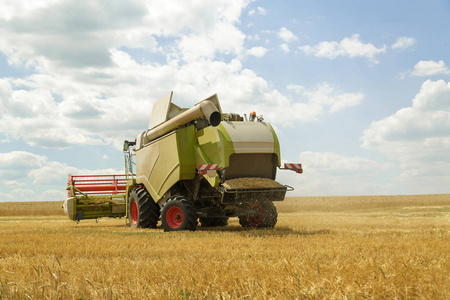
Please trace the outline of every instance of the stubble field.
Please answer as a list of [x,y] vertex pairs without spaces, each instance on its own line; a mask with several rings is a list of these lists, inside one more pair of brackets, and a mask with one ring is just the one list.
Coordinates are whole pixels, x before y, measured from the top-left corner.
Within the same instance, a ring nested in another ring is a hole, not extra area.
[[63,216],[58,202],[0,203],[0,299],[287,299],[320,298],[399,298],[448,299],[450,295],[450,243],[449,239],[450,219],[450,195],[419,195],[415,196],[363,197],[310,197],[288,198],[283,202],[276,203],[279,213],[278,222],[274,230],[243,230],[236,219],[231,219],[228,227],[209,229],[199,227],[196,232],[164,232],[160,229],[131,229],[125,226],[125,219],[104,219],[83,221],[77,224]]

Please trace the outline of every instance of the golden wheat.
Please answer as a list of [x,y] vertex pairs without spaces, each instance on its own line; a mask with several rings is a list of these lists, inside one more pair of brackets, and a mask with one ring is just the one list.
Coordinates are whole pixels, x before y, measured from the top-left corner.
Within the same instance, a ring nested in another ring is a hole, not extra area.
[[63,201],[49,201],[45,202],[0,202],[0,217],[3,216],[43,216],[64,215],[62,208]]
[[[126,227],[124,220],[107,219],[82,221],[78,225],[62,216],[0,216],[0,299],[190,299],[291,299],[316,298],[450,298],[449,230],[450,226],[450,199],[438,197],[428,196],[428,200],[410,199],[399,205],[396,198],[378,198],[357,204],[353,198],[320,198],[321,207],[314,198],[287,199],[284,203],[277,203],[280,212],[279,221],[274,230],[243,230],[236,220],[231,219],[228,227],[210,229],[198,228],[197,232],[175,232],[165,233],[160,229],[133,229]],[[332,203],[336,206],[333,212],[326,206]]]

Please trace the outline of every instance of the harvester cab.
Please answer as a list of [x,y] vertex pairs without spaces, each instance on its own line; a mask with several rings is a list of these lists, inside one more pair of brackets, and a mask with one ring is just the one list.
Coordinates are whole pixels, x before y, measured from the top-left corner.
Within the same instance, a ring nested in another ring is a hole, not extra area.
[[[154,103],[148,129],[139,134],[133,142],[124,141],[125,165],[125,173],[119,182],[116,178],[105,178],[103,183],[80,181],[86,177],[76,178],[69,176],[69,197],[64,204],[66,212],[72,220],[77,220],[89,218],[126,216],[131,227],[155,228],[160,220],[165,231],[186,230],[195,230],[199,220],[202,227],[226,226],[230,217],[239,217],[239,223],[244,227],[259,228],[271,228],[275,226],[278,215],[273,201],[284,201],[285,193],[294,189],[275,181],[277,169],[286,169],[302,173],[302,164],[285,164],[281,168],[280,146],[275,132],[272,126],[254,112],[250,114],[248,121],[236,113],[223,113],[216,94],[198,103],[190,109],[184,109],[172,103],[172,92]],[[90,194],[94,189],[98,194]],[[116,194],[111,193],[112,188]]]

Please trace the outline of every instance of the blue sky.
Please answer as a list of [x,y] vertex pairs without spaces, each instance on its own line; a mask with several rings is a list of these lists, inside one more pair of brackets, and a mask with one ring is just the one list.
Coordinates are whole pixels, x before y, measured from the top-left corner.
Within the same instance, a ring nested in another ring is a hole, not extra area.
[[276,128],[282,148],[282,160],[303,163],[305,173],[300,175],[287,171],[278,171],[277,181],[296,187],[290,196],[331,195],[376,195],[450,193],[450,17],[450,1],[188,1],[92,1],[88,4],[73,0],[25,1],[10,0],[0,2],[0,201],[64,200],[67,174],[102,174],[123,172],[122,144],[124,139],[132,139],[147,128],[153,102],[173,90],[173,102],[187,108],[217,92],[224,111],[245,114],[255,110]]

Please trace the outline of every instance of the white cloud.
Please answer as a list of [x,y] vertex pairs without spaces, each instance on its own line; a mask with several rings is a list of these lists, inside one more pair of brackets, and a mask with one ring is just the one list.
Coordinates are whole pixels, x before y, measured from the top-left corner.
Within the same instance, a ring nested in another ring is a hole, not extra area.
[[26,186],[26,184],[22,182],[20,182],[16,180],[7,180],[3,182],[2,182],[4,186],[5,186],[9,188],[14,188]]
[[27,176],[32,179],[33,184],[46,185],[52,185],[56,183],[66,183],[67,181],[68,174],[77,175],[82,175],[119,174],[123,174],[123,171],[119,171],[114,169],[103,169],[95,170],[83,169],[79,169],[75,167],[70,166],[66,164],[54,161],[50,161],[41,167],[33,169],[28,172]]
[[7,202],[12,201],[10,202],[19,201],[35,201],[35,195],[36,195],[35,191],[34,191],[30,189],[25,189],[19,188],[13,190],[9,193],[0,193],[0,202]]
[[50,6],[63,0],[51,0],[41,1],[37,0],[31,2],[27,0],[5,0],[0,3],[0,19],[9,20],[15,17],[20,16],[27,16],[32,12],[37,9],[46,8],[44,7]]
[[0,193],[0,202],[17,202],[24,201],[28,202],[35,201],[61,201],[67,198],[67,192],[60,190],[46,190],[42,192],[38,192],[34,190],[21,188],[11,190],[9,193]]
[[195,61],[201,59],[213,59],[217,53],[238,55],[244,50],[243,45],[245,38],[244,34],[232,24],[219,23],[213,28],[205,32],[182,36],[178,46],[180,50],[182,59],[188,62]]
[[261,39],[259,35],[257,34],[253,35],[247,35],[246,38],[247,40],[252,41],[260,41]]
[[379,48],[370,43],[365,44],[361,42],[359,34],[354,34],[350,37],[347,37],[339,42],[333,41],[324,41],[314,46],[306,45],[298,48],[303,51],[307,54],[312,54],[317,57],[323,57],[331,59],[334,59],[340,56],[346,56],[351,58],[356,57],[363,57],[367,58],[370,62],[374,64],[378,64],[380,62],[376,59],[376,55],[386,52],[386,44]]
[[414,66],[414,70],[411,73],[412,76],[430,76],[442,74],[450,74],[450,71],[446,66],[443,60],[438,61],[440,62],[430,61],[420,61]]
[[265,16],[266,14],[266,10],[262,7],[256,7],[258,8],[249,10],[248,15],[251,16],[256,15],[254,14],[261,15]]
[[[199,90],[216,92],[203,78],[204,73],[208,78],[207,62],[219,54],[227,54],[236,57],[244,53],[243,42],[245,36],[234,25],[247,1],[214,1],[176,5],[170,2],[150,3],[130,2],[128,6],[122,9],[113,5],[97,2],[85,7],[74,0],[46,6],[37,6],[35,13],[24,16],[10,13],[10,20],[0,31],[0,51],[6,54],[10,62],[31,65],[36,73],[24,79],[0,79],[0,133],[7,137],[4,141],[21,138],[33,146],[63,149],[72,145],[114,143],[119,149],[124,138],[136,135],[140,130],[144,130],[151,112],[152,102],[173,89],[182,100],[191,99],[189,105],[209,95],[199,94]],[[160,51],[169,58],[167,64],[138,64],[125,51],[118,50],[122,45],[131,48],[141,47],[149,51]],[[155,37],[161,35],[175,40],[165,49],[155,48]],[[263,49],[254,48],[250,53],[261,55]],[[76,25],[85,33],[80,35],[70,25]],[[75,14],[74,11],[83,11],[87,14]],[[194,83],[191,74],[196,74]],[[112,29],[108,23],[114,24]]]
[[392,44],[391,47],[392,49],[402,51],[410,47],[416,43],[416,39],[411,37],[401,37],[397,39],[396,43]]
[[442,193],[449,192],[449,190],[437,190],[437,187],[447,186],[450,181],[450,128],[450,84],[442,80],[433,82],[429,80],[423,83],[420,91],[412,101],[412,106],[401,109],[394,114],[379,121],[372,122],[371,126],[364,132],[362,147],[376,150],[391,159],[399,162],[402,173],[398,180],[402,183],[408,183],[411,189],[419,193]]
[[[266,115],[267,119],[286,125],[298,120],[305,121],[312,121],[324,114],[336,112],[345,107],[358,104],[362,98],[362,94],[343,93],[328,85],[312,89],[306,89],[294,98],[288,98],[272,88],[270,84],[250,70],[242,68],[240,61],[235,59],[228,63],[216,61],[207,61],[201,60],[180,66],[177,62],[161,66],[155,65],[139,65],[126,53],[116,50],[111,53],[111,59],[118,67],[103,68],[95,72],[101,72],[102,76],[97,78],[90,74],[91,70],[75,70],[71,75],[77,78],[90,77],[90,82],[78,81],[75,86],[70,79],[63,76],[38,74],[22,80],[0,80],[3,93],[9,96],[2,98],[1,104],[8,108],[0,113],[0,126],[2,132],[16,139],[21,138],[32,146],[60,148],[86,144],[106,144],[113,143],[117,149],[121,148],[123,140],[135,136],[146,128],[150,114],[152,102],[171,90],[175,91],[174,102],[187,107],[217,91],[222,102],[223,109],[232,112],[245,113],[257,109]],[[294,110],[302,113],[292,114],[281,120],[277,117],[288,110]],[[28,107],[19,103],[26,104],[29,99],[35,99],[35,103]],[[62,96],[62,101],[55,98],[54,94]],[[19,85],[27,90],[12,88]]]
[[394,166],[389,163],[380,163],[376,161],[361,157],[350,157],[328,152],[317,152],[305,151],[300,154],[298,160],[302,165],[304,172],[301,176],[285,171],[277,173],[278,180],[289,185],[298,186],[294,193],[297,195],[322,196],[353,195],[370,195],[384,193],[388,193],[389,185],[377,183],[380,175],[384,172],[389,172]]
[[[326,114],[334,113],[346,107],[359,104],[364,95],[358,93],[344,92],[328,84],[310,88],[302,87],[302,91],[293,96],[283,95],[264,79],[251,70],[243,68],[241,61],[247,55],[263,56],[268,51],[265,47],[244,48],[245,36],[238,27],[239,17],[249,1],[211,1],[174,3],[170,1],[153,2],[133,1],[126,7],[99,2],[85,6],[74,0],[36,6],[34,13],[22,15],[11,13],[0,30],[0,51],[19,64],[29,64],[33,74],[21,79],[6,78],[0,79],[0,133],[9,141],[20,139],[32,146],[62,149],[76,145],[100,145],[111,144],[120,150],[124,139],[133,138],[146,128],[154,101],[173,89],[175,103],[187,107],[217,92],[225,111],[243,113],[256,110],[265,115],[266,119],[282,125],[289,125],[296,121],[314,121]],[[144,53],[156,53],[166,57],[167,62],[137,62],[127,51],[142,47]],[[283,27],[278,33],[286,43],[296,39],[295,35]],[[280,120],[279,115],[286,115],[286,111],[298,111]],[[79,35],[72,25],[77,25],[83,34]],[[163,47],[157,43],[160,38],[165,39]]]
[[46,164],[47,160],[45,156],[38,155],[31,153],[23,151],[14,151],[12,152],[4,153],[0,153],[0,179],[4,184],[9,185],[17,185],[16,179],[20,178],[26,175],[29,171],[33,169],[40,168]]
[[[283,125],[290,125],[295,121],[307,122],[316,120],[323,115],[337,112],[349,106],[358,105],[363,98],[363,95],[359,93],[348,93],[340,91],[339,88],[327,83],[321,84],[313,88],[307,88],[296,85],[291,85],[287,87],[296,94],[288,97],[271,88],[269,83],[250,70],[244,69],[238,60],[234,60],[229,65],[221,62],[211,62],[204,66],[199,66],[200,69],[209,68],[210,72],[206,77],[202,76],[198,84],[199,86],[206,85],[215,86],[220,99],[224,111],[241,113],[248,113],[255,110],[265,115],[266,119],[273,123]],[[191,74],[195,71],[193,69],[186,73]],[[286,116],[283,118],[279,118],[280,115]],[[222,84],[224,82],[228,83],[226,85]]]
[[[422,86],[420,91],[413,100],[411,107],[402,108],[394,114],[382,120],[373,122],[368,130],[366,130],[363,139],[363,146],[369,148],[374,148],[394,159],[401,159],[407,157],[421,158],[426,157],[442,157],[438,153],[450,155],[450,147],[448,150],[445,141],[450,138],[450,84],[442,80],[434,81],[427,80]],[[440,143],[432,143],[433,140]]]
[[267,50],[267,48],[261,47],[253,47],[247,51],[247,54],[250,55],[258,57],[262,57],[266,54]]
[[104,2],[91,2],[87,5],[76,1],[63,1],[35,7],[30,14],[16,16],[2,25],[0,32],[2,36],[0,40],[0,51],[11,57],[12,61],[25,62],[33,62],[39,65],[75,67],[90,66],[106,66],[110,64],[108,49],[120,46],[127,42],[125,30],[137,30],[138,25],[144,31],[146,30],[140,25],[146,14],[145,6],[137,1],[108,3]]
[[288,44],[286,43],[284,43],[280,45],[280,49],[281,48],[283,52],[288,53],[290,52],[290,49]]
[[[71,67],[75,68],[91,66],[105,67],[111,65],[109,50],[123,46],[146,49],[150,51],[157,51],[156,37],[163,36],[178,38],[190,36],[202,45],[206,45],[197,36],[202,32],[206,32],[205,36],[208,41],[206,53],[211,54],[210,43],[214,44],[216,51],[229,51],[230,47],[234,49],[237,43],[232,39],[236,34],[236,29],[233,25],[238,21],[242,10],[249,2],[245,0],[235,1],[191,1],[179,3],[168,1],[141,1],[115,2],[101,1],[91,2],[87,5],[73,0],[33,5],[33,13],[23,15],[15,13],[30,6],[28,2],[10,3],[3,4],[4,11],[12,11],[0,29],[0,51],[8,55],[10,61],[58,67]],[[187,43],[185,38],[182,42]]]
[[308,89],[299,85],[288,85],[287,88],[295,92],[301,99],[305,99],[304,101],[293,104],[292,109],[293,109],[303,116],[305,121],[310,121],[317,120],[317,117],[325,113],[335,113],[347,107],[359,105],[364,97],[363,93],[350,93],[342,92],[333,85],[325,82],[312,89]]
[[373,170],[380,168],[380,163],[372,160],[360,157],[346,157],[332,153],[320,153],[307,151],[300,154],[300,161],[307,161],[305,167],[310,167],[313,169],[322,173],[327,173],[333,175],[341,174],[342,175],[347,174],[361,176],[362,173],[369,177],[374,177]]
[[283,27],[277,32],[277,36],[286,43],[289,43],[297,40],[298,39],[291,31],[284,27]]
[[66,199],[67,197],[67,192],[62,190],[45,190],[45,191],[35,197],[34,198],[35,201],[61,201]]
[[[102,111],[94,106],[101,106],[100,100],[80,101],[68,100],[62,103],[57,103],[53,97],[50,89],[45,89],[44,85],[40,88],[27,90],[23,89],[12,89],[16,80],[10,80],[0,79],[1,85],[1,92],[4,96],[0,99],[2,110],[0,113],[0,126],[2,132],[7,134],[13,138],[23,138],[29,145],[51,148],[63,148],[70,145],[81,144],[102,144],[104,143],[100,137],[92,131],[81,128],[83,123],[83,118],[86,120],[100,118]],[[58,86],[58,78],[52,83]],[[78,122],[75,118],[79,118]]]
[[66,193],[64,190],[66,186],[68,174],[77,175],[112,174],[123,174],[123,170],[110,169],[99,169],[95,170],[81,169],[62,163],[54,161],[50,161],[47,157],[24,151],[14,151],[6,153],[0,153],[0,185],[11,191],[7,193],[0,193],[0,201],[43,201],[64,200]]

